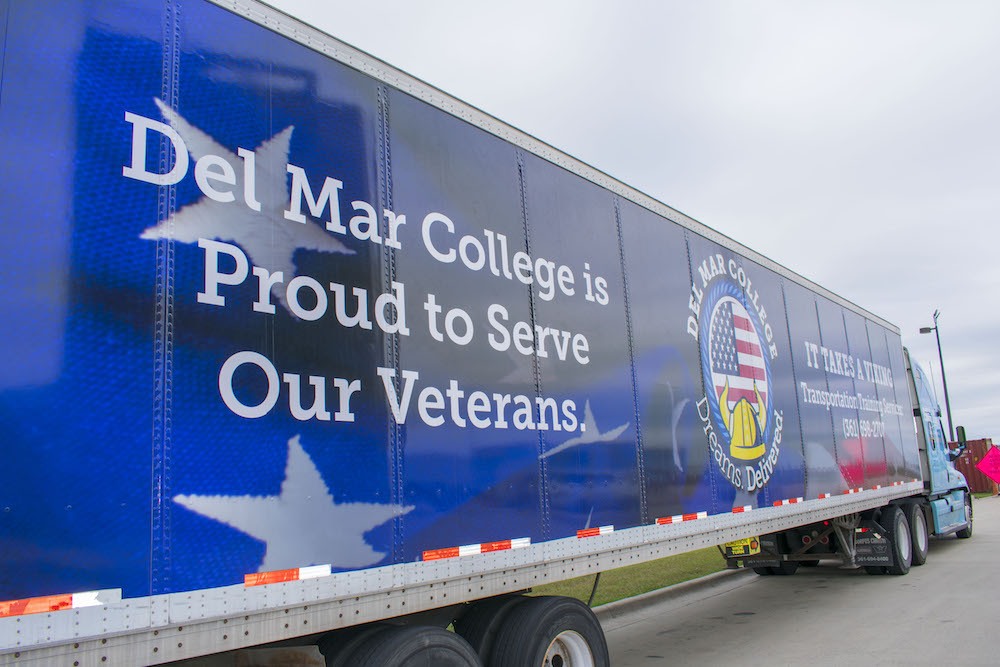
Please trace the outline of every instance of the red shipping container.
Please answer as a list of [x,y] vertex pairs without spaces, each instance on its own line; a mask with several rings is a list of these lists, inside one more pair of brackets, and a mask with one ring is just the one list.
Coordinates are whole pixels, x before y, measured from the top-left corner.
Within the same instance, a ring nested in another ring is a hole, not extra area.
[[[966,448],[962,455],[955,461],[956,468],[966,477],[972,492],[977,493],[985,492],[994,494],[998,492],[998,484],[987,477],[974,466],[983,458],[993,445],[991,438],[975,440],[968,440]],[[958,443],[949,443],[950,449],[958,449]]]

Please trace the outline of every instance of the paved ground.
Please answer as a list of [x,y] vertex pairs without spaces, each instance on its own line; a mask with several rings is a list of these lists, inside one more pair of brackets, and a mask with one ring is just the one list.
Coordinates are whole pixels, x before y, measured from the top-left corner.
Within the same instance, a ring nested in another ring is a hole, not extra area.
[[608,640],[613,666],[624,667],[643,665],[761,665],[810,664],[1000,665],[1000,573],[997,568],[1000,551],[1000,499],[991,497],[975,501],[975,533],[969,541],[952,537],[932,540],[927,565],[913,568],[907,576],[869,576],[862,570],[841,570],[834,567],[802,568],[793,577],[759,577],[751,572],[724,573],[598,609]]

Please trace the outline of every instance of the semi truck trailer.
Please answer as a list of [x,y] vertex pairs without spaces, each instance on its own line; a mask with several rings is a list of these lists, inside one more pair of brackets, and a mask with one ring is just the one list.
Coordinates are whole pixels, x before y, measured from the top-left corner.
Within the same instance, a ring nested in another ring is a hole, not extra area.
[[0,410],[3,426],[0,511],[0,665],[228,663],[254,652],[297,651],[329,664],[608,665],[604,635],[589,607],[572,599],[525,595],[541,585],[716,545],[732,565],[775,576],[823,561],[899,575],[925,560],[929,535],[972,535],[972,508],[966,482],[952,467],[927,379],[902,348],[899,328],[711,228],[410,75],[255,0],[0,0],[0,272]]

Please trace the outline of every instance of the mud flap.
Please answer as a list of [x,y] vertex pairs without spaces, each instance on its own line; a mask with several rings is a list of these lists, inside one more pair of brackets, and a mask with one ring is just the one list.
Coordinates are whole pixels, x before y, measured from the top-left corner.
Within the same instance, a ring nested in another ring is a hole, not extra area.
[[862,520],[859,526],[855,530],[855,563],[860,566],[890,566],[894,564],[893,553],[888,532],[879,524],[871,520]]

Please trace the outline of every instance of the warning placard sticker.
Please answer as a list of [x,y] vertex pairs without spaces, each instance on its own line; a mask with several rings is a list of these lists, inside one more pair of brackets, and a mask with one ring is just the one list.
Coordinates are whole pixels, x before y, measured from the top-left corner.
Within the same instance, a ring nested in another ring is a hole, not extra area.
[[988,451],[981,461],[975,466],[979,471],[995,482],[1000,483],[1000,451],[996,446],[992,446]]
[[759,554],[761,550],[759,540],[756,536],[730,542],[724,545],[726,558],[731,558]]

